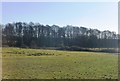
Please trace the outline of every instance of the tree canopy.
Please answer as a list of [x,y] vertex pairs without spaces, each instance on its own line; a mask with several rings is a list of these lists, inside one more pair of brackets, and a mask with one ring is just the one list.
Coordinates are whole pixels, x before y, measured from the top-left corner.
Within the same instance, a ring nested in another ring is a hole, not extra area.
[[3,45],[7,45],[13,47],[29,47],[33,48],[42,47],[57,47],[72,46],[76,46],[84,48],[114,48],[118,47],[118,39],[120,36],[114,32],[108,31],[110,30],[101,31],[97,29],[93,29],[84,27],[80,27],[68,25],[63,27],[60,27],[56,25],[51,25],[53,26],[48,25],[44,25],[37,23],[30,22],[30,23],[21,22],[17,22],[15,23],[11,23],[5,24],[2,28],[2,35]]

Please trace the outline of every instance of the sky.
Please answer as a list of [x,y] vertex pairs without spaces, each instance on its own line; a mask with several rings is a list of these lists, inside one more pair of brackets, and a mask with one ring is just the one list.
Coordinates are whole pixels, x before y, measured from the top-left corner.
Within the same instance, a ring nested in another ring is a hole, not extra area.
[[2,5],[2,23],[5,24],[11,22],[20,22],[18,21],[25,22],[31,22],[31,21],[35,23],[39,22],[39,23],[44,25],[48,24],[49,25],[54,25],[52,24],[58,25],[62,27],[63,26],[69,25],[78,26],[80,27],[81,26],[89,28],[98,29],[102,31],[104,30],[108,30],[118,32],[118,3],[116,2],[3,2]]

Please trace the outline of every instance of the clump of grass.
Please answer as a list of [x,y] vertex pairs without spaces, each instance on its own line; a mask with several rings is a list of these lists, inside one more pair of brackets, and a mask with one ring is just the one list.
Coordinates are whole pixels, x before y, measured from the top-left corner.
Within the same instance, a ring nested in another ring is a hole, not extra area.
[[27,56],[41,56],[46,55],[46,56],[50,55],[54,55],[55,54],[43,53],[35,53],[31,54],[27,54]]

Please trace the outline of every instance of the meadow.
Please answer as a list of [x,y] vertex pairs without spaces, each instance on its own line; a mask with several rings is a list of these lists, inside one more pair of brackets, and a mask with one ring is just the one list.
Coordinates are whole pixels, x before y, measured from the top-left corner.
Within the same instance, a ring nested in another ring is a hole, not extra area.
[[3,79],[117,79],[118,77],[118,55],[113,53],[92,52],[74,51],[64,51],[56,50],[38,49],[32,49],[14,48],[4,48],[6,47],[2,48],[2,65],[3,69],[2,76]]

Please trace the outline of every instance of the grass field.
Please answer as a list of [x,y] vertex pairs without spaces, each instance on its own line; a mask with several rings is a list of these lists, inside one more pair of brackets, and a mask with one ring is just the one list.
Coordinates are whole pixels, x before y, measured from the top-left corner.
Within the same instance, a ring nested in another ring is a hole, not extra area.
[[52,50],[34,49],[29,49],[11,48],[4,48],[2,49],[3,69],[3,76],[2,74],[3,79],[117,79],[118,77],[118,55],[116,54],[109,53],[91,52],[87,52],[69,51],[64,51]]

